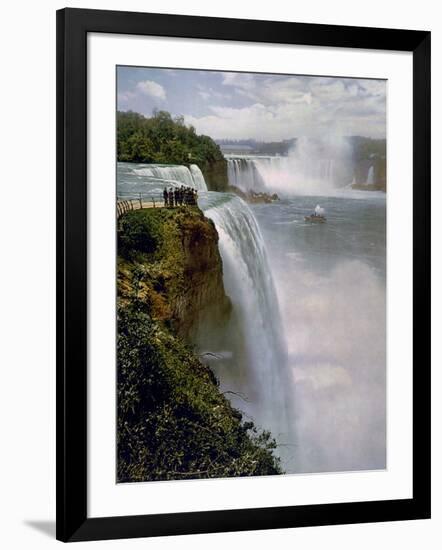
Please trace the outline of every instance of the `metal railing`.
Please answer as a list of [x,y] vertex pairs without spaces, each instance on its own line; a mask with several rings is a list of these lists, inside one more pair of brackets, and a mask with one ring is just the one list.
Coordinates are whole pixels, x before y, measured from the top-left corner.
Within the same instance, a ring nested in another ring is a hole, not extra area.
[[157,203],[154,197],[152,195],[152,201],[143,203],[141,193],[138,199],[133,199],[117,198],[116,211],[117,219],[126,213],[133,210],[137,210],[145,208],[157,208]]

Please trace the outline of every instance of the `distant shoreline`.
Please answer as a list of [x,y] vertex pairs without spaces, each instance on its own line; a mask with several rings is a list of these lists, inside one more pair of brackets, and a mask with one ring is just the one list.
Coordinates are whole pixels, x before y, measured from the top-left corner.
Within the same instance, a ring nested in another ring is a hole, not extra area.
[[375,184],[352,184],[351,188],[355,190],[370,191],[382,191],[380,192],[386,193],[386,189]]

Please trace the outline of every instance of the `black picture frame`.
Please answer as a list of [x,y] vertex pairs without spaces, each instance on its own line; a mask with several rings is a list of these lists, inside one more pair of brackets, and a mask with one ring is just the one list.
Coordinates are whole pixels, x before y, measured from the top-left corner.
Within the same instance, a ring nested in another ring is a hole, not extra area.
[[[62,541],[76,541],[308,526],[430,518],[430,32],[309,24],[77,9],[65,9],[57,12],[57,507],[57,538]],[[303,45],[404,51],[413,53],[413,497],[409,499],[199,512],[92,518],[87,517],[87,165],[87,33],[104,33],[213,39]]]

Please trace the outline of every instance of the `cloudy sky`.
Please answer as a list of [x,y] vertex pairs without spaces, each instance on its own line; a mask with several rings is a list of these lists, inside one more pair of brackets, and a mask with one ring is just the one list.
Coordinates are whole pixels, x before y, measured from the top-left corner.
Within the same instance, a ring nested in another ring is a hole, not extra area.
[[150,117],[154,108],[168,111],[175,115],[184,115],[186,123],[194,125],[197,131],[217,139],[244,139],[251,138],[261,141],[277,141],[299,136],[320,137],[334,135],[359,135],[378,138],[386,138],[386,82],[381,80],[240,73],[226,72],[118,67],[117,78],[117,95],[118,109],[123,111],[132,110]]

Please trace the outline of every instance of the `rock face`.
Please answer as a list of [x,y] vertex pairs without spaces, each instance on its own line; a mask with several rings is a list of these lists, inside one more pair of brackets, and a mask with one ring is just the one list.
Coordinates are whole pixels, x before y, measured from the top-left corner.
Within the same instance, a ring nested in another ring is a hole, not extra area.
[[[386,191],[386,161],[385,157],[381,158],[375,157],[371,159],[364,159],[360,160],[355,164],[354,173],[355,183],[351,186],[355,189],[370,190]],[[372,181],[369,181],[367,176],[372,169]]]
[[[386,191],[386,156],[387,152],[385,139],[373,139],[355,136],[357,137],[350,138],[353,149],[353,159],[354,165],[353,169],[354,175],[354,182],[352,186],[354,189]],[[371,178],[369,175],[371,171]]]
[[179,209],[149,209],[131,212],[125,215],[120,228],[119,235],[118,299],[124,301],[132,298],[131,293],[137,292],[138,298],[148,305],[153,319],[167,323],[177,335],[189,341],[195,341],[202,325],[208,333],[228,321],[231,307],[230,301],[225,293],[223,281],[222,261],[218,248],[218,235],[213,222],[205,217],[198,207],[187,207]]
[[173,324],[175,329],[180,336],[194,341],[201,327],[205,326],[205,331],[214,329],[228,319],[231,307],[230,301],[225,293],[223,281],[222,261],[218,248],[218,235],[213,222],[198,213],[180,223],[183,277],[184,283],[181,290],[170,296]]
[[209,190],[214,191],[227,191],[229,185],[228,183],[227,164],[227,160],[217,160],[212,162],[200,163],[199,164],[202,171],[207,185]]
[[256,192],[252,190],[245,192],[240,189],[236,186],[230,185],[228,189],[229,191],[233,192],[239,196],[245,201],[252,204],[268,204],[279,200],[279,196],[275,193],[271,194],[264,192]]

